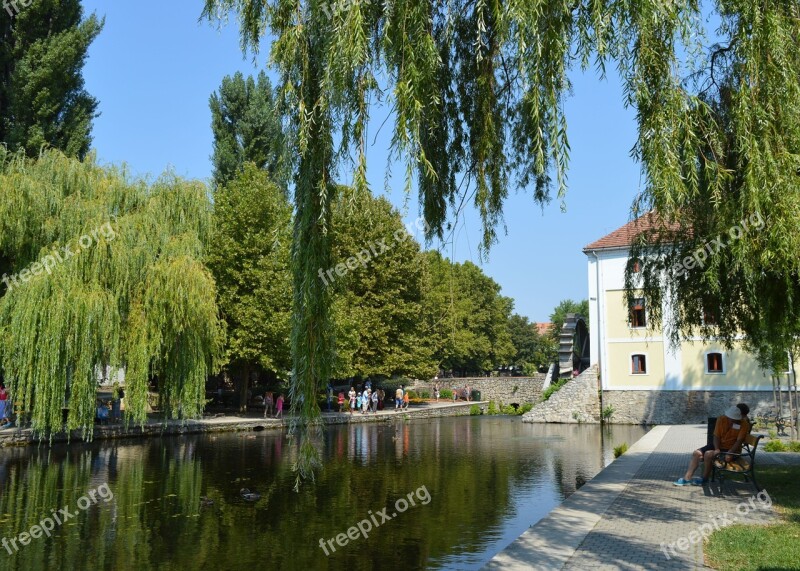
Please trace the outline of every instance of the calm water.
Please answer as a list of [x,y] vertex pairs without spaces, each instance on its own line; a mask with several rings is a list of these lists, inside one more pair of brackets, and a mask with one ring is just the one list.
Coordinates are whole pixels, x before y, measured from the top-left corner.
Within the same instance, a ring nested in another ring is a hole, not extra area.
[[[7,541],[17,536],[17,552],[0,547],[0,569],[477,569],[613,459],[612,446],[628,441],[630,445],[645,433],[643,428],[523,424],[512,417],[460,417],[379,424],[330,427],[325,433],[324,454],[326,464],[315,485],[293,492],[291,465],[297,453],[285,434],[277,431],[140,440],[46,448],[0,449],[0,532]],[[47,517],[72,515],[61,526],[54,523],[51,537],[27,538],[28,545],[21,545],[19,535]],[[363,519],[374,527],[342,547],[335,542]],[[240,488],[258,490],[261,499],[249,503],[240,497]],[[333,540],[326,557],[319,539]],[[213,505],[202,505],[201,496],[213,500]]]

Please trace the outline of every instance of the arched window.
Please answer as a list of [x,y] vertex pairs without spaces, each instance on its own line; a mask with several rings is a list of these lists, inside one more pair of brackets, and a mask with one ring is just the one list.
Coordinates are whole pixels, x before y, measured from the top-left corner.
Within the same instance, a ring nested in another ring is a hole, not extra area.
[[646,355],[642,354],[632,354],[631,357],[631,374],[646,374],[647,370]]
[[723,354],[719,352],[708,352],[706,355],[706,373],[715,373],[720,374],[725,372]]

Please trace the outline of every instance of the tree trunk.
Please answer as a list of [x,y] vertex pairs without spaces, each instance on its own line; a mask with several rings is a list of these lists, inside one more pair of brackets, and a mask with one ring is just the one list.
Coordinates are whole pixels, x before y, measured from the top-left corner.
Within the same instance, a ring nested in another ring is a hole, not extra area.
[[251,365],[248,363],[243,366],[242,377],[239,384],[239,412],[243,413],[247,412],[247,407],[248,401],[247,397],[250,380]]

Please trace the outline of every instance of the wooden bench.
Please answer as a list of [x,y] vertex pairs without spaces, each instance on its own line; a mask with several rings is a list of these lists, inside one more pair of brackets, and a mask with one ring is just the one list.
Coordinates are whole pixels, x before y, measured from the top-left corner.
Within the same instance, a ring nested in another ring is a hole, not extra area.
[[[721,483],[728,475],[735,475],[743,477],[744,482],[752,483],[757,492],[761,491],[756,479],[755,472],[756,461],[755,460],[756,452],[760,441],[764,435],[752,434],[748,434],[744,442],[740,453],[723,452],[716,456],[713,463],[712,481],[716,480],[718,475]],[[731,457],[730,462],[725,458]]]

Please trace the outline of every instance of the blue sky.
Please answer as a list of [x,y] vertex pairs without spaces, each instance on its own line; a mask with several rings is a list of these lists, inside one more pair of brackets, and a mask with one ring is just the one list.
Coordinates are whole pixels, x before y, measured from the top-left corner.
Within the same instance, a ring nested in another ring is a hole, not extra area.
[[[127,164],[133,173],[155,177],[169,167],[181,176],[209,180],[211,170],[212,139],[208,98],[225,76],[239,71],[253,75],[265,65],[266,53],[262,53],[256,64],[240,50],[237,26],[235,20],[220,30],[208,23],[198,21],[203,1],[157,2],[153,0],[83,0],[86,13],[95,12],[106,19],[105,28],[90,49],[84,73],[87,90],[100,100],[100,117],[95,120],[93,146],[102,164]],[[570,298],[578,300],[587,297],[587,260],[582,247],[630,220],[630,205],[641,183],[639,166],[629,156],[636,137],[635,113],[623,108],[621,87],[615,75],[601,82],[593,70],[573,73],[574,92],[566,104],[571,153],[566,213],[557,199],[543,209],[526,192],[511,193],[505,207],[506,231],[483,264],[479,259],[480,223],[472,208],[459,220],[455,243],[442,247],[443,253],[459,261],[472,260],[502,286],[502,293],[515,299],[515,311],[535,321],[545,321],[559,300]],[[378,110],[373,117],[369,141],[377,136],[375,145],[368,150],[369,179],[375,194],[383,194],[390,125],[376,133],[383,118]],[[396,164],[389,197],[409,222],[417,218],[416,194],[403,196],[402,166]]]

